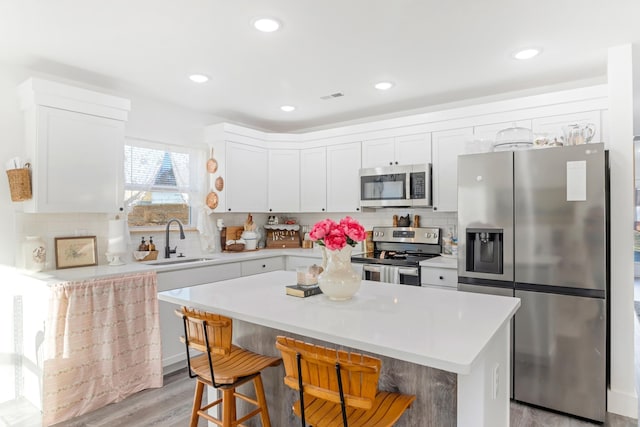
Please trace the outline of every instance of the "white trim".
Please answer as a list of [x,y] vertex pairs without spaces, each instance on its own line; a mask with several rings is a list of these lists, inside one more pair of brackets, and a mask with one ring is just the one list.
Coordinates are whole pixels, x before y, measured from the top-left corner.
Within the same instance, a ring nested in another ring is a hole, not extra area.
[[618,391],[607,389],[607,411],[612,413],[631,418],[638,419],[638,398],[636,394],[628,394]]

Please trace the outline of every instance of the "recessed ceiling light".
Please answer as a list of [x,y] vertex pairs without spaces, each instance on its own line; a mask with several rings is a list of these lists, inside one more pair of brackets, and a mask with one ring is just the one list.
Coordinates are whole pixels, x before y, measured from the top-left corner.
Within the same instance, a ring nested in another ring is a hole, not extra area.
[[203,83],[208,81],[209,79],[209,77],[205,75],[201,74],[194,74],[189,76],[189,79],[194,82],[199,83]]
[[289,105],[285,105],[280,107],[281,110],[287,112],[291,112],[295,110],[296,108],[296,107]]
[[393,87],[395,85],[391,82],[390,82],[382,81],[384,82],[379,82],[374,85],[375,88],[379,90],[387,90]]
[[512,54],[513,58],[520,60],[524,60],[533,58],[541,53],[542,49],[538,48],[527,48],[515,52]]
[[280,27],[280,22],[272,18],[259,18],[253,21],[253,26],[258,30],[264,32],[272,32],[277,31]]

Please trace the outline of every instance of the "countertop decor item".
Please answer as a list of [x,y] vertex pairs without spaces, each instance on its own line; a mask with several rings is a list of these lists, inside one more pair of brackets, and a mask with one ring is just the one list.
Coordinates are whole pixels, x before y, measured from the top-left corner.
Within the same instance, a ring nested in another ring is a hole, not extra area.
[[22,249],[24,257],[24,265],[25,269],[38,272],[44,270],[46,263],[46,248],[44,240],[39,236],[26,236],[22,245]]
[[528,149],[533,147],[533,133],[531,129],[520,127],[513,123],[513,126],[502,130],[497,133],[493,147],[493,151],[512,151],[524,149]]
[[96,236],[76,236],[74,237],[55,237],[55,244],[56,268],[57,269],[97,265],[97,253]]
[[361,282],[361,277],[353,268],[351,264],[351,254],[353,246],[366,239],[366,233],[363,227],[354,219],[348,216],[337,223],[329,218],[315,224],[310,233],[310,239],[320,245],[326,253],[326,266],[323,265],[324,270],[318,277],[318,281],[321,291],[331,299],[335,301],[348,300],[359,290]]

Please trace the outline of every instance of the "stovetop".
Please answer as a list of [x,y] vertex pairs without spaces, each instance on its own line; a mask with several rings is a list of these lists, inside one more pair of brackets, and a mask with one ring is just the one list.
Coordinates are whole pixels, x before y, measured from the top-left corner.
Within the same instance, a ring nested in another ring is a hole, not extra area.
[[416,266],[423,260],[437,256],[441,253],[440,234],[440,228],[384,227],[373,227],[373,235],[374,251],[355,255],[351,258],[352,262],[358,263],[392,265],[403,266]]

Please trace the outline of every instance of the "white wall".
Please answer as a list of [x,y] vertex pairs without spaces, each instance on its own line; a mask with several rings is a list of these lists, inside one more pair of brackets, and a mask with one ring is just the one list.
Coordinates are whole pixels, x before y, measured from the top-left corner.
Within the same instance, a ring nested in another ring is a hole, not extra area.
[[[6,178],[1,178],[0,193],[0,264],[8,265],[19,265],[21,261],[20,244],[24,235],[40,235],[46,239],[48,253],[47,267],[52,268],[54,264],[53,247],[54,236],[82,234],[96,235],[98,238],[99,262],[104,263],[103,253],[106,248],[107,224],[107,216],[102,214],[71,215],[53,214],[25,214],[20,212],[19,204],[11,202]],[[204,143],[204,126],[221,121],[217,117],[188,110],[135,93],[124,93],[79,83],[82,87],[131,99],[132,108],[125,129],[126,136],[181,145],[206,147]],[[56,76],[45,75],[23,68],[0,64],[0,165],[4,167],[4,163],[10,158],[16,156],[25,157],[23,120],[23,114],[19,108],[16,87],[29,77],[37,76],[72,84],[75,83]],[[197,247],[197,233],[193,234],[194,241],[187,246]],[[163,244],[164,236],[157,242]]]

